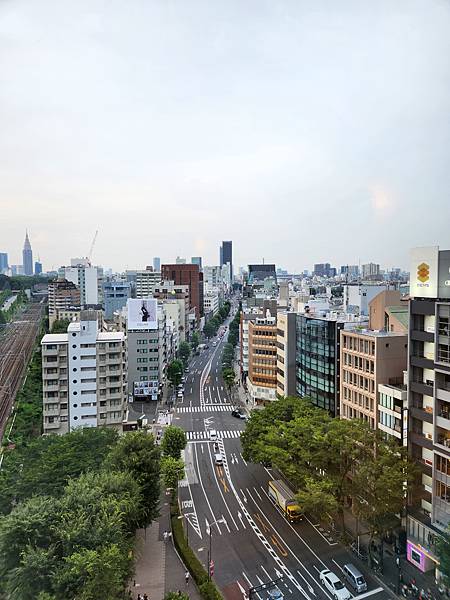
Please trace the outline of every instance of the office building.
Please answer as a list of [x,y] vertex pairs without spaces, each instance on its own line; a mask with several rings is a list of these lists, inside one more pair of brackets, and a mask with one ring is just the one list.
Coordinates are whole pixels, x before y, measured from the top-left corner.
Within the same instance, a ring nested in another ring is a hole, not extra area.
[[397,290],[387,290],[385,289],[372,298],[368,305],[369,319],[369,329],[389,331],[397,333],[407,334],[408,330],[408,301],[402,299],[401,293]]
[[406,446],[408,439],[408,423],[407,390],[406,383],[399,383],[395,385],[383,384],[378,384],[378,422],[377,426],[378,430],[382,432],[386,439],[394,439],[399,445]]
[[378,285],[374,284],[358,284],[343,284],[343,298],[344,302],[343,309],[345,313],[352,314],[359,316],[369,316],[369,302],[382,291],[394,289],[387,284],[382,284]]
[[254,264],[248,265],[248,285],[263,285],[265,280],[269,278],[273,280],[276,284],[277,280],[275,264]]
[[245,382],[249,371],[249,335],[248,331],[250,321],[258,317],[263,317],[268,311],[271,316],[276,317],[277,313],[277,300],[269,300],[262,298],[248,298],[243,300],[242,305],[242,309],[240,313],[240,330],[239,334],[240,346],[240,370],[242,382]]
[[48,299],[49,321],[49,327],[51,328],[56,320],[61,319],[60,312],[71,309],[80,310],[81,300],[80,291],[78,287],[72,282],[62,278],[57,278],[57,279],[48,283]]
[[97,267],[88,266],[87,259],[71,259],[71,267],[65,266],[61,267],[58,271],[59,277],[70,281],[80,288],[81,306],[95,305],[99,305],[99,289],[98,272]]
[[248,322],[248,344],[249,356],[248,360],[249,364],[247,380],[247,387],[251,400],[253,406],[258,405],[263,405],[271,401],[276,400],[277,378],[277,319],[267,312],[265,316],[256,317]]
[[439,251],[439,247],[414,248],[411,253],[409,323],[408,390],[409,432],[409,454],[420,470],[417,485],[411,494],[407,520],[407,559],[422,571],[434,570],[439,563],[435,545],[440,533],[446,530],[450,522],[450,250]]
[[377,331],[355,327],[351,329],[342,329],[340,335],[340,417],[349,419],[356,418],[365,420],[372,429],[376,429],[379,422],[378,404],[379,406],[378,390],[379,384],[386,384],[395,385],[403,381],[403,373],[406,368],[407,358],[407,335],[400,333]]
[[42,263],[39,261],[35,261],[34,266],[34,274],[36,275],[40,275],[42,272]]
[[82,311],[79,322],[70,323],[66,333],[45,335],[41,340],[42,352],[43,399],[43,434],[64,434],[80,427],[110,426],[120,430],[126,413],[126,340],[123,332],[99,332],[96,311]]
[[28,235],[27,231],[26,234],[23,250],[23,274],[28,276],[32,276],[34,271],[33,270],[33,254],[31,246]]
[[193,264],[198,265],[200,270],[202,270],[202,257],[196,256],[198,257],[191,257],[191,264]]
[[161,281],[161,272],[157,271],[154,271],[152,267],[147,266],[145,270],[141,270],[136,272],[136,298],[147,298],[152,296],[154,289]]
[[109,281],[103,283],[103,293],[105,317],[106,320],[111,320],[115,311],[122,309],[127,304],[127,300],[131,297],[131,287],[128,282],[120,281]]
[[222,241],[220,248],[220,264],[221,268],[224,265],[229,264],[230,268],[230,284],[232,283],[233,271],[232,245],[232,241]]
[[336,275],[336,268],[330,266],[330,263],[320,263],[314,265],[313,276],[321,277],[326,278],[335,277]]
[[292,312],[278,312],[277,317],[277,340],[276,344],[277,348],[277,384],[276,393],[277,397],[295,396],[296,390],[296,314]]
[[9,267],[8,260],[8,254],[6,253],[0,253],[0,274],[5,274]]
[[198,265],[188,264],[168,264],[162,265],[161,274],[163,280],[173,281],[175,285],[189,285],[189,300],[190,304],[189,308],[195,310],[195,315],[197,322],[203,314],[203,273],[201,273]]
[[219,289],[222,285],[221,266],[205,266],[203,270],[204,282],[205,288]]
[[373,263],[369,263],[367,264],[363,264],[362,267],[362,278],[363,280],[372,279],[383,279],[380,275],[380,265],[378,264]]
[[161,261],[160,257],[154,257],[153,260],[153,271],[158,272],[160,272],[161,268]]
[[310,398],[312,404],[326,410],[333,416],[338,416],[340,408],[340,333],[348,323],[345,316],[339,317],[330,312],[324,315],[306,312],[297,315],[296,322],[296,391],[298,396]]
[[[174,303],[179,307],[179,342],[188,340],[196,325],[195,311],[190,309],[189,285],[177,285],[172,281],[161,281],[154,289],[153,294],[153,298],[163,301],[163,305]],[[170,316],[175,319],[175,313],[170,311]],[[177,312],[175,308],[168,310]]]
[[340,267],[340,273],[341,275],[345,275],[348,281],[354,281],[358,280],[359,276],[359,266],[357,265],[345,265]]
[[217,314],[219,310],[219,296],[217,292],[218,291],[210,290],[204,293],[204,314],[207,319],[211,318]]

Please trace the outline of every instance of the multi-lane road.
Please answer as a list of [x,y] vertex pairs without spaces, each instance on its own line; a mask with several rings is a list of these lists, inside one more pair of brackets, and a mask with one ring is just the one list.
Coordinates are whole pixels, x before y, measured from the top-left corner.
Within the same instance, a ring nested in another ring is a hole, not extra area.
[[[332,595],[320,583],[319,572],[328,568],[342,578],[342,565],[352,562],[365,574],[369,590],[358,598],[370,597],[377,600],[391,597],[391,593],[380,586],[357,559],[316,524],[305,518],[299,523],[292,525],[275,509],[268,496],[268,481],[277,478],[277,474],[259,464],[250,464],[243,459],[239,435],[245,427],[245,422],[231,415],[232,405],[221,377],[221,356],[226,336],[190,362],[183,401],[177,403],[172,422],[186,431],[188,442],[185,452],[186,471],[184,480],[180,482],[179,494],[185,525],[188,529],[189,543],[203,564],[207,566],[211,531],[211,558],[214,564],[214,579],[227,600],[240,600],[252,588],[282,577],[277,585],[287,600],[304,599],[310,600],[331,599]],[[217,444],[223,458],[223,465],[215,465],[214,442],[208,438],[210,429],[216,429],[218,439]],[[261,590],[254,594],[258,600],[266,600],[267,592]]]

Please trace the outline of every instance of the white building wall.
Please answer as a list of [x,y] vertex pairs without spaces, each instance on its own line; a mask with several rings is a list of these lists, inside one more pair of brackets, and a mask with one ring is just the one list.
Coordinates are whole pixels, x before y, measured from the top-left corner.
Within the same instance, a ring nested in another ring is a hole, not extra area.
[[[96,374],[97,364],[96,355],[97,321],[93,320],[70,324],[68,328],[68,370],[69,388],[68,401],[70,405],[69,410],[69,431],[79,427],[97,427],[97,393]],[[94,379],[94,382],[84,383],[88,379]],[[90,347],[81,347],[89,344]]]

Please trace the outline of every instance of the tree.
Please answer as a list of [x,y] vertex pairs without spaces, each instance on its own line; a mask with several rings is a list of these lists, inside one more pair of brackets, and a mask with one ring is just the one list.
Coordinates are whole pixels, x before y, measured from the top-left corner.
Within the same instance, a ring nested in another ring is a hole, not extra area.
[[172,591],[167,593],[164,597],[164,600],[189,600],[189,595],[184,593],[180,591],[174,592]]
[[115,470],[125,471],[130,474],[139,485],[141,500],[140,506],[141,510],[139,521],[140,527],[147,527],[158,514],[158,508],[160,492],[160,449],[154,442],[154,437],[145,430],[135,432],[131,432],[122,436],[117,444],[110,452],[107,458],[105,466]]
[[183,479],[184,473],[184,463],[181,459],[177,459],[169,455],[162,458],[162,471],[164,480],[164,484],[166,488],[170,488],[175,492],[177,488],[179,480]]
[[196,331],[194,331],[191,338],[191,344],[192,350],[194,350],[195,351],[199,344],[200,340],[199,333]]
[[332,514],[336,513],[338,509],[338,504],[334,492],[332,482],[326,478],[318,479],[311,477],[307,477],[304,484],[304,488],[297,493],[296,497],[302,510],[310,514],[320,521],[326,521],[330,520]]
[[168,379],[174,388],[181,383],[181,379],[183,374],[183,363],[179,360],[173,360],[169,365],[167,371],[167,375]]
[[210,320],[205,325],[203,331],[204,334],[208,339],[214,336],[216,331],[215,330],[213,325]]
[[56,320],[53,324],[51,329],[51,333],[66,333],[70,322],[68,319],[63,319],[59,320]]
[[191,352],[191,347],[189,343],[184,341],[182,341],[179,346],[178,354],[180,359],[182,360],[183,364],[186,364],[189,359]]
[[181,455],[181,451],[186,447],[187,441],[186,435],[183,429],[171,425],[167,427],[166,426],[165,430],[161,445],[163,452],[165,456],[170,456],[175,459],[180,459]]
[[222,376],[229,393],[231,394],[231,392],[232,388],[235,383],[235,374],[233,369],[231,368],[225,368],[222,372]]

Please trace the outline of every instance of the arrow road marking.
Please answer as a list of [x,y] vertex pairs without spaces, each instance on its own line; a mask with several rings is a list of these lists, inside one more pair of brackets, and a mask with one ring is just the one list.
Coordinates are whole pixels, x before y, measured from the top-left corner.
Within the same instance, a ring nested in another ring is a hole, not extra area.
[[304,579],[307,585],[309,592],[315,596],[317,596],[316,595],[313,588],[312,587],[305,579],[299,570],[297,570],[298,575]]
[[238,513],[238,517],[240,520],[244,529],[246,529],[246,527],[243,519],[242,514],[239,510]]

